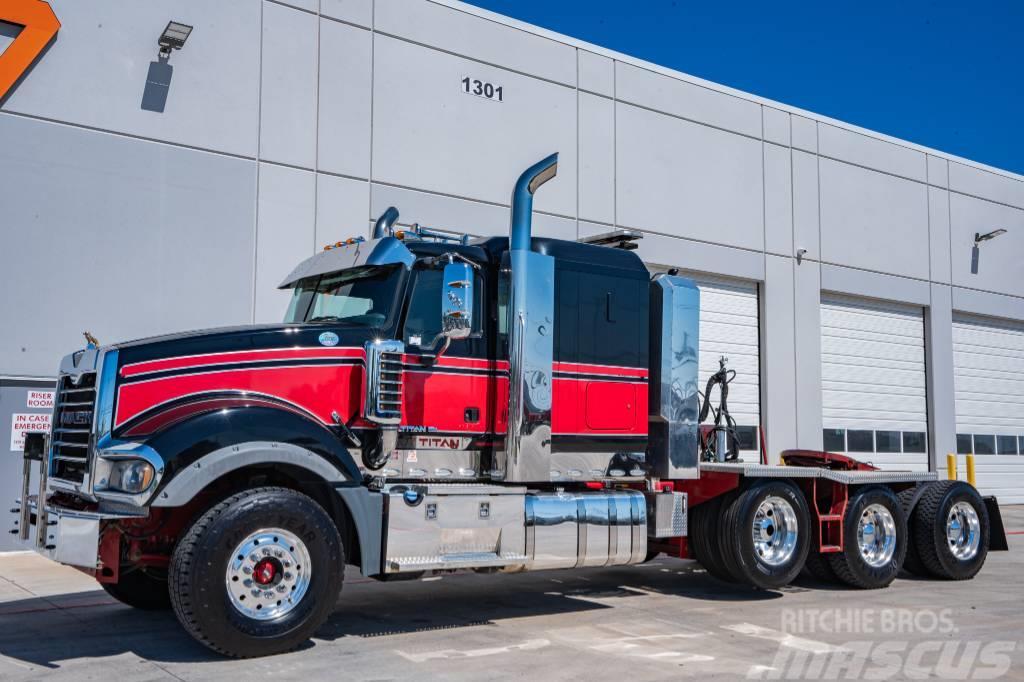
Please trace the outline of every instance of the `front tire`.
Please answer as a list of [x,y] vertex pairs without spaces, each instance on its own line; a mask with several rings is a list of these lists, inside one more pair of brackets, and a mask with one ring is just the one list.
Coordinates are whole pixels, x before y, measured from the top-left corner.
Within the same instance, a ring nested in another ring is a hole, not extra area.
[[101,587],[111,596],[122,603],[137,609],[154,611],[167,609],[171,607],[167,578],[151,575],[142,569],[138,569],[127,572],[120,573],[118,583],[100,583]]
[[224,655],[241,658],[281,653],[292,650],[307,640],[332,612],[343,581],[345,558],[340,536],[330,516],[312,498],[287,488],[263,487],[240,492],[215,505],[198,519],[179,542],[172,557],[169,574],[171,602],[180,623],[196,640]]
[[830,564],[836,575],[843,582],[861,589],[875,589],[888,586],[896,577],[903,563],[906,552],[908,536],[906,517],[899,499],[888,487],[874,486],[859,490],[849,501],[843,524],[844,548],[842,552],[828,555]]
[[990,539],[990,520],[986,505],[977,490],[963,481],[940,481],[930,485],[922,495],[914,511],[912,523],[914,544],[923,567],[929,574],[940,579],[965,580],[973,578],[980,570],[986,560]]

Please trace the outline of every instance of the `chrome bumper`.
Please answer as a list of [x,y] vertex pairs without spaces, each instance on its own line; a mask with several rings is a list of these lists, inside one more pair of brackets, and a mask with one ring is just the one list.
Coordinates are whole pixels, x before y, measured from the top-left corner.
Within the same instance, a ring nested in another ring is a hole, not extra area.
[[16,535],[21,546],[57,562],[83,568],[95,570],[98,566],[99,535],[101,522],[111,517],[107,515],[48,506],[42,515],[38,513],[37,497],[33,496],[19,501],[17,526],[12,532]]

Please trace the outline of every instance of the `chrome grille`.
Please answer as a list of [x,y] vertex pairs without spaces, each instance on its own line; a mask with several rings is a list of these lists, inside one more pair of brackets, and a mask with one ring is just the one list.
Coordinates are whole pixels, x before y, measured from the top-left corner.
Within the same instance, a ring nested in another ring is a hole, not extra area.
[[380,355],[380,370],[379,389],[377,397],[377,413],[383,417],[393,417],[400,418],[401,414],[403,374],[402,353],[385,352]]
[[79,375],[62,374],[59,379],[52,430],[50,477],[82,484],[88,471],[88,462],[96,400],[96,372],[87,372]]
[[404,344],[396,340],[369,341],[365,346],[366,356],[366,394],[364,408],[364,415],[368,420],[384,426],[396,426],[401,422],[403,369],[402,359],[404,354]]

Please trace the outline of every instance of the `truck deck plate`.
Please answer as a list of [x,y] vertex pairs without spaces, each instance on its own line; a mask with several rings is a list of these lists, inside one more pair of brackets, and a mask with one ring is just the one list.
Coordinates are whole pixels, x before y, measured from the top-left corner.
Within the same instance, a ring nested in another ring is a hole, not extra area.
[[887,471],[850,471],[834,470],[816,467],[776,466],[753,463],[700,463],[701,470],[712,472],[735,473],[748,477],[809,478],[821,478],[849,485],[873,483],[901,483],[934,481],[938,479],[937,472]]

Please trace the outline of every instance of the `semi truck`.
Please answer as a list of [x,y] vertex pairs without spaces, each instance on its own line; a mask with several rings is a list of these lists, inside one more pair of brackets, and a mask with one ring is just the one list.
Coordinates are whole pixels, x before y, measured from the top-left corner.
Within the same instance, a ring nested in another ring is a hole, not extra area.
[[93,342],[61,360],[51,431],[26,437],[22,484],[11,533],[38,553],[91,574],[113,598],[140,609],[172,608],[185,631],[224,656],[249,657],[289,651],[306,641],[334,610],[347,565],[379,581],[466,570],[491,573],[640,564],[660,554],[696,559],[713,577],[742,589],[779,589],[805,570],[820,579],[866,589],[887,587],[902,569],[939,579],[966,580],[980,571],[989,550],[1007,548],[997,501],[964,482],[939,480],[934,472],[884,471],[838,454],[788,449],[776,465],[740,459],[724,396],[731,374],[724,363],[704,388],[698,385],[700,289],[676,272],[650,274],[628,233],[612,232],[592,244],[537,237],[531,233],[534,195],[557,172],[557,153],[525,170],[514,185],[509,236],[471,239],[415,226],[402,228],[392,207],[378,219],[371,236],[338,241],[298,265],[279,285],[292,296],[283,323],[198,331],[101,346]]

